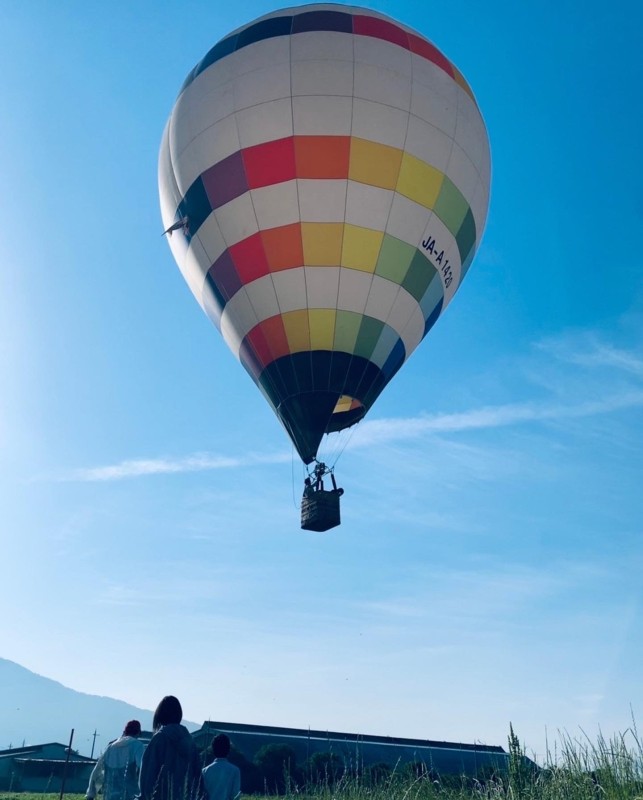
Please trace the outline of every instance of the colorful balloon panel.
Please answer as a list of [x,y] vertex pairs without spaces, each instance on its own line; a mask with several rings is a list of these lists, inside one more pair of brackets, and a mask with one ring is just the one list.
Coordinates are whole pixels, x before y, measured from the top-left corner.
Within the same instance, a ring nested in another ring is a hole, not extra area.
[[166,127],[160,151],[159,182],[163,222],[166,229],[184,218],[188,223],[167,239],[193,294],[274,409],[306,464],[314,459],[323,433],[342,429],[361,419],[446,308],[471,264],[485,224],[489,197],[490,159],[486,128],[467,82],[438,49],[418,33],[374,11],[348,6],[310,5],[275,12],[245,26],[219,42],[187,76]]

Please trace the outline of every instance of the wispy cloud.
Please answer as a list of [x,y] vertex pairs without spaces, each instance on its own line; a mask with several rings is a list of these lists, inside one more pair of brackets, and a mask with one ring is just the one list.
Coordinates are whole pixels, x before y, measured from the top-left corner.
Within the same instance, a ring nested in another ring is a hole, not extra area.
[[589,368],[604,368],[621,371],[637,377],[643,377],[643,352],[616,347],[612,344],[601,341],[596,334],[590,332],[579,336],[571,336],[545,339],[536,344],[536,349],[545,352],[563,362]]
[[230,457],[206,453],[197,453],[182,457],[174,458],[131,459],[122,461],[115,464],[74,470],[63,478],[63,480],[96,482],[119,480],[154,475],[183,473],[223,469],[240,468],[265,464],[276,464],[290,461],[292,454],[284,452],[269,454],[252,454],[240,457]]
[[[406,440],[429,434],[444,434],[511,426],[525,423],[554,421],[606,414],[628,408],[643,407],[643,390],[610,396],[577,404],[510,404],[485,407],[459,413],[430,415],[398,419],[386,418],[363,423],[357,430],[348,448],[364,448],[372,445]],[[120,480],[145,476],[240,468],[289,462],[292,457],[290,452],[231,457],[207,453],[199,453],[177,458],[130,459],[114,464],[75,470],[65,476],[62,480],[93,482]]]
[[[572,384],[571,376],[557,374],[550,389],[553,394],[572,396],[569,401],[512,403],[497,405],[488,405],[461,412],[400,418],[385,418],[365,422],[357,428],[347,444],[347,449],[359,449],[386,443],[401,442],[432,434],[449,434],[513,426],[530,423],[560,422],[567,420],[604,415],[624,410],[643,407],[643,389],[638,379],[643,377],[643,357],[635,350],[626,350],[601,341],[592,332],[541,341],[535,345],[536,352],[546,353],[550,365],[552,357],[557,362],[590,370],[592,374]],[[74,470],[63,477],[65,481],[106,482],[146,476],[232,469],[287,463],[292,459],[292,453],[285,450],[280,452],[231,456],[200,452],[185,456],[130,459],[113,464]],[[600,396],[602,386],[601,371],[616,370],[628,378],[616,391]],[[578,396],[594,398],[578,400]]]
[[619,349],[606,345],[602,345],[588,353],[581,353],[575,354],[571,360],[574,363],[585,366],[594,367],[606,367],[619,369],[639,377],[643,377],[643,358],[640,358],[625,350]]
[[593,416],[630,408],[643,406],[643,391],[633,391],[626,394],[609,396],[593,401],[567,405],[559,404],[550,405],[542,404],[511,404],[496,406],[490,406],[459,413],[424,416],[404,419],[384,419],[367,422],[359,429],[351,443],[351,447],[363,447],[378,443],[398,441],[432,433],[447,433],[503,427],[530,422],[542,422]]
[[[380,596],[356,600],[350,619],[360,619],[360,630],[368,630],[369,626],[394,631],[402,640],[416,636],[420,630],[432,629],[436,640],[445,645],[457,646],[466,641],[479,641],[493,635],[522,636],[521,627],[526,616],[530,619],[528,637],[546,630],[548,636],[565,639],[571,629],[608,631],[614,629],[614,616],[627,608],[627,597],[616,588],[616,582],[623,579],[617,563],[601,564],[590,561],[576,563],[568,560],[552,561],[542,565],[532,565],[522,562],[504,562],[499,557],[464,568],[433,567],[421,566],[406,576],[404,582],[378,585]],[[615,585],[610,602],[607,607],[603,599],[596,596],[595,586],[602,584]],[[562,609],[556,620],[552,620],[548,612],[552,606]]]

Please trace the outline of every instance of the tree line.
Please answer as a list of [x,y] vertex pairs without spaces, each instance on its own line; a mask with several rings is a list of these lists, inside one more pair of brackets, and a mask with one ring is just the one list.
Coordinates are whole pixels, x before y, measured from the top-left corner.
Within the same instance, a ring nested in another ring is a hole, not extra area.
[[[314,753],[302,763],[298,763],[295,751],[291,746],[284,744],[268,744],[259,749],[251,761],[233,745],[229,757],[229,761],[239,767],[241,774],[241,789],[243,794],[263,793],[274,794],[283,794],[295,790],[299,787],[325,785],[333,786],[341,779],[348,776],[357,777],[370,785],[380,784],[391,777],[394,767],[384,762],[367,766],[347,764],[339,755],[330,751]],[[405,765],[402,769],[418,774],[429,773],[424,764]]]

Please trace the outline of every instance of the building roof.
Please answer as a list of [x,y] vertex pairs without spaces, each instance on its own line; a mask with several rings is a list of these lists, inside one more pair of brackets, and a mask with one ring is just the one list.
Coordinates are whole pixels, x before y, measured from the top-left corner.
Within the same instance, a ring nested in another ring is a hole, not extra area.
[[370,743],[384,745],[395,745],[419,748],[468,750],[478,753],[490,753],[505,754],[506,752],[502,747],[495,745],[476,744],[399,737],[395,737],[309,729],[303,729],[211,721],[205,721],[201,729],[193,733],[193,737],[212,731],[221,731],[235,733],[262,734],[268,736],[275,736],[280,738],[289,737],[300,739],[312,739]]
[[201,749],[207,748],[214,733],[224,732],[229,735],[235,748],[247,758],[252,761],[267,744],[285,744],[292,748],[297,763],[304,764],[317,753],[331,752],[343,761],[348,768],[365,767],[376,764],[387,764],[393,768],[399,764],[421,764],[441,775],[478,775],[481,770],[506,771],[509,757],[501,746],[339,732],[208,721],[192,735]]
[[66,751],[68,748],[68,744],[63,744],[59,742],[49,742],[46,743],[6,749],[0,750],[0,757],[4,757],[9,756],[14,757],[21,753],[27,753],[38,752],[48,747],[59,747]]
[[[12,759],[19,763],[32,762],[45,762],[58,763],[65,760],[68,750],[68,746],[57,742],[53,742],[43,744],[0,750],[0,759]],[[69,763],[76,763],[83,762],[91,764],[95,763],[96,759],[84,756],[72,749],[69,758]],[[47,748],[51,748],[56,747],[60,749],[61,753],[60,758],[50,757],[34,757],[34,754],[38,754]]]

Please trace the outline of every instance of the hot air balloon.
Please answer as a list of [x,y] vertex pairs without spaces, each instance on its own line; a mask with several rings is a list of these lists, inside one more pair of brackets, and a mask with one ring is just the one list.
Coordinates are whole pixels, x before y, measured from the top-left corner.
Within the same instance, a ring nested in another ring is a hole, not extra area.
[[[339,489],[324,490],[322,480],[328,469],[316,459],[323,436],[358,423],[441,315],[459,287],[474,257],[486,220],[490,183],[490,153],[485,126],[470,87],[456,67],[425,36],[382,14],[364,8],[330,4],[315,4],[279,10],[253,21],[220,40],[188,74],[167,123],[159,154],[159,188],[163,224],[174,256],[194,296],[274,410],[304,463],[314,466],[303,497],[308,509],[304,527],[339,524]],[[316,506],[328,501],[330,510],[317,515]]]

